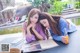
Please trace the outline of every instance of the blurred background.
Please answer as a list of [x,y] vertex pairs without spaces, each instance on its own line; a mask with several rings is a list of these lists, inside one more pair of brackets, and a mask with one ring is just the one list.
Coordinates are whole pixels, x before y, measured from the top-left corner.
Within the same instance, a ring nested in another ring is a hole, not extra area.
[[[63,15],[76,13],[80,13],[80,0],[0,0],[0,35],[6,34],[22,32],[22,26],[23,22],[27,20],[29,11],[33,8],[37,8],[41,10],[43,12],[47,12],[54,15]],[[79,16],[76,20],[75,18],[77,17],[74,18],[70,20],[78,26],[80,25],[80,20]]]

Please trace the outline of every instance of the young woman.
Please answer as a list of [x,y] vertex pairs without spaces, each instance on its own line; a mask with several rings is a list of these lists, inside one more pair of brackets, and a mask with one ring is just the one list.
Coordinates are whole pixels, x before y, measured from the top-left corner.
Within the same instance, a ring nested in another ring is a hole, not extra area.
[[40,12],[40,10],[35,8],[31,10],[28,15],[28,22],[25,22],[23,26],[23,32],[26,38],[26,40],[28,43],[39,40],[43,40],[47,39],[46,35],[44,33],[44,31],[43,31],[40,23],[38,23],[38,19],[39,15],[38,15]]
[[[45,28],[45,30],[49,30],[53,39],[59,41],[64,42],[62,43],[68,44],[69,42],[69,38],[67,32],[68,28],[68,24],[64,19],[60,18],[59,21],[55,21],[52,17],[52,16],[47,13],[40,13],[39,16],[39,21]],[[58,20],[58,19],[57,18],[57,20]]]

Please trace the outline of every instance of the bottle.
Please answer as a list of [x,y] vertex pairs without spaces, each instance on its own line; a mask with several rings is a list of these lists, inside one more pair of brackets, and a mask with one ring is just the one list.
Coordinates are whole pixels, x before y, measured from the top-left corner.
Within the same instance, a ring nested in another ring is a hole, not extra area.
[[66,40],[65,44],[69,44],[69,39],[66,28],[64,29],[65,35],[64,33],[65,37],[65,41]]

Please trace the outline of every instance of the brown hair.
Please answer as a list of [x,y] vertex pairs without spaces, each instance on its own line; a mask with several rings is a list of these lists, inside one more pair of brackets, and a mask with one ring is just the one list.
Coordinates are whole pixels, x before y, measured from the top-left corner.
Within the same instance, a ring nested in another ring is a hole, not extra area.
[[[52,17],[57,23],[59,26],[59,22],[60,18],[66,19],[60,16],[62,15],[51,15]],[[70,23],[66,20],[65,19],[66,23],[67,21],[68,27],[69,29],[69,25]],[[58,25],[59,31],[60,29]]]
[[[28,16],[28,20],[27,27],[30,23],[30,17],[34,16],[36,14],[42,13],[41,12],[39,9],[35,8],[34,8],[29,12]],[[35,35],[34,32],[32,31],[32,27],[30,30],[31,34]],[[39,39],[35,36],[36,40],[40,40]],[[43,30],[43,27],[41,25],[42,29]],[[44,32],[45,31],[43,31],[43,32]]]
[[58,25],[56,21],[54,20],[50,14],[43,12],[44,13],[40,13],[39,16],[39,21],[43,19],[47,19],[52,30],[55,34],[61,35],[61,33],[58,27]]
[[31,9],[28,15],[28,26],[30,23],[30,17],[34,16],[35,14],[39,14],[40,12],[40,10],[36,8],[32,8],[34,9]]

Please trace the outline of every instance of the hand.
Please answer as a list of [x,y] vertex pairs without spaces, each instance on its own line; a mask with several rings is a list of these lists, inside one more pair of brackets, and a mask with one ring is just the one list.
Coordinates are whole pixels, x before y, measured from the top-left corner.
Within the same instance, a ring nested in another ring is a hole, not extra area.
[[33,31],[34,30],[36,25],[33,23],[32,22],[29,26],[28,24],[27,31],[31,30],[30,29],[31,27]]
[[33,24],[28,25],[27,29],[29,29],[33,26],[32,25]]
[[49,28],[46,28],[46,30],[49,30]]
[[35,29],[36,24],[32,23],[32,29]]
[[62,38],[62,42],[66,44],[70,43],[69,42],[69,37],[67,36],[63,36]]
[[26,37],[33,37],[31,36],[33,35],[30,34],[26,35]]

